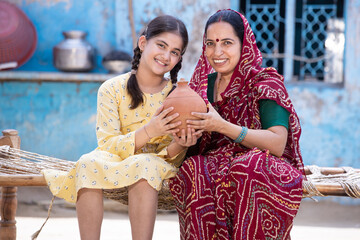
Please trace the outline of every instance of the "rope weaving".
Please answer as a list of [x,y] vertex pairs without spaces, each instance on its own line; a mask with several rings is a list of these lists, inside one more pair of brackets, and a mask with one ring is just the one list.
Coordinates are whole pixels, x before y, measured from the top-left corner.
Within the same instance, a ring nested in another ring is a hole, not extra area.
[[74,162],[69,161],[38,154],[18,149],[12,148],[6,145],[0,147],[0,174],[8,175],[17,174],[40,174],[42,169],[53,169],[66,171],[70,170],[74,166],[75,166]]
[[[14,148],[5,145],[0,147],[0,176],[10,176],[34,174],[41,175],[41,170],[46,169],[52,169],[68,171],[74,167],[75,163],[71,161],[61,159],[38,154]],[[356,170],[350,167],[343,167],[341,173],[331,174],[325,174],[321,173],[322,168],[314,165],[305,167],[311,172],[306,177],[308,179],[303,181],[304,197],[323,196],[329,195],[324,191],[320,192],[318,188],[320,184],[330,184],[330,189],[332,184],[336,184],[341,187],[347,196],[354,198],[360,198],[360,170]],[[171,193],[168,184],[168,180],[163,181],[163,186],[159,193],[158,208],[166,210],[173,210],[175,207]],[[128,200],[127,195],[128,192],[126,186],[125,188],[115,189],[108,189],[104,190],[104,197],[115,200],[123,204],[127,205]]]
[[[8,175],[8,176],[33,174],[40,175],[42,169],[52,169],[59,170],[68,171],[75,166],[74,162],[57,158],[47,156],[25,151],[24,150],[12,148],[6,145],[2,145],[4,146],[0,146],[0,175]],[[159,191],[158,208],[165,210],[174,210],[175,206],[173,202],[171,193],[167,181],[163,181],[163,188]],[[126,205],[128,204],[128,190],[125,186],[124,188],[112,189],[107,189],[103,190],[104,194],[104,197],[114,200]]]
[[319,192],[315,185],[317,183],[331,183],[329,184],[335,183],[340,184],[348,196],[354,198],[360,198],[360,173],[353,168],[349,167],[342,167],[345,173],[333,174],[329,174],[329,175],[321,173],[321,168],[312,164],[311,166],[307,166],[311,173],[310,175],[307,175],[307,179],[303,183],[303,188],[307,190],[307,194],[304,194],[304,197],[325,196]]

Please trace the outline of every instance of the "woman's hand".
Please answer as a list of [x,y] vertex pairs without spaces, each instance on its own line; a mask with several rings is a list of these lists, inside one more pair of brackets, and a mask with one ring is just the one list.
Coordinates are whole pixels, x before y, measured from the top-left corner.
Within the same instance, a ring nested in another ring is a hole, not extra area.
[[179,130],[177,126],[181,125],[181,121],[173,122],[175,123],[170,123],[173,119],[177,118],[179,115],[178,113],[174,113],[170,115],[167,115],[175,108],[171,107],[164,110],[162,105],[161,107],[157,109],[153,117],[152,118],[144,127],[148,135],[148,137],[153,138],[153,137],[162,136],[170,134],[174,134],[178,132]]
[[175,134],[173,134],[174,139],[176,143],[183,147],[189,147],[195,145],[197,142],[198,138],[200,138],[202,134],[200,131],[195,132],[195,129],[191,128],[187,128],[187,131],[184,129],[181,130],[181,136],[179,137]]
[[209,131],[209,132],[213,131],[217,132],[221,132],[221,128],[223,125],[225,121],[218,113],[213,107],[210,103],[209,106],[209,111],[208,113],[204,113],[192,112],[192,115],[201,119],[197,120],[187,120],[187,126],[196,130],[201,133],[204,131]]

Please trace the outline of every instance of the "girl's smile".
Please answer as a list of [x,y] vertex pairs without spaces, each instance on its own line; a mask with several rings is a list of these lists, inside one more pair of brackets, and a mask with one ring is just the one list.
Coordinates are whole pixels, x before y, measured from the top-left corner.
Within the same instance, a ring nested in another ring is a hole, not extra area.
[[176,33],[170,32],[166,32],[158,35],[148,40],[146,40],[145,36],[140,37],[139,42],[139,47],[143,52],[140,61],[144,61],[145,65],[147,69],[147,74],[151,74],[162,75],[170,71],[178,63],[181,58],[181,52],[183,48],[183,42],[181,37]]

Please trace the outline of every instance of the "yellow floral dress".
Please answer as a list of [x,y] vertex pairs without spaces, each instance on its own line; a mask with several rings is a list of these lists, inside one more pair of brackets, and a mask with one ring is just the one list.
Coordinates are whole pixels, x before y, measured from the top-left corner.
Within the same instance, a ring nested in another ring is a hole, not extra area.
[[131,101],[130,95],[126,92],[126,87],[130,74],[127,73],[108,80],[101,85],[98,92],[97,115],[96,133],[98,142],[98,147],[93,151],[84,155],[77,161],[75,165],[69,172],[47,169],[42,171],[53,195],[64,199],[69,202],[76,202],[78,190],[82,188],[107,189],[112,189],[125,187],[133,184],[142,179],[146,179],[151,186],[156,190],[160,190],[162,186],[162,181],[175,176],[180,165],[184,158],[185,153],[182,152],[172,158],[166,158],[167,152],[167,147],[172,140],[172,136],[165,136],[153,138],[135,153],[135,131],[147,123],[152,117],[155,112],[162,104],[172,87],[172,83],[168,80],[167,84],[161,92],[153,94],[145,94],[144,103],[135,109],[129,109]]

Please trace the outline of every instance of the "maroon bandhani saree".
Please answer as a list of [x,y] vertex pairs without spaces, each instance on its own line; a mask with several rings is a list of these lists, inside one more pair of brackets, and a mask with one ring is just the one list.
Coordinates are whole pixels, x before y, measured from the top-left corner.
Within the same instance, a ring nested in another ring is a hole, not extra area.
[[[257,47],[253,33],[246,19],[240,14],[243,20],[245,28],[241,57],[228,86],[222,96],[223,100],[213,103],[214,107],[224,119],[238,125],[247,127],[251,129],[262,129],[259,112],[259,99],[270,99],[275,101],[290,112],[288,137],[287,144],[283,156],[279,158],[257,148],[250,149],[219,133],[205,133],[201,139],[199,155],[193,156],[185,160],[178,174],[170,182],[171,191],[175,199],[176,207],[179,215],[181,239],[194,240],[205,239],[290,239],[290,231],[302,197],[303,165],[299,147],[299,139],[301,131],[299,121],[283,83],[283,77],[272,68],[261,68],[262,59],[260,51]],[[208,82],[207,75],[213,71],[205,56],[205,45],[203,45],[203,53],[198,63],[190,83],[191,88],[195,90],[208,103],[207,90]]]

